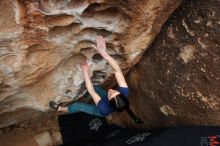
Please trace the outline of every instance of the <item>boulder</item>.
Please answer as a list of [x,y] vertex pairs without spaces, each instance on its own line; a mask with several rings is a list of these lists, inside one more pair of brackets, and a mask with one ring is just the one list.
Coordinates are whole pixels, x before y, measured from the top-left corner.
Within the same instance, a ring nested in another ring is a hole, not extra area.
[[[85,90],[82,72],[77,68],[77,64],[83,59],[87,59],[92,65],[90,75],[94,84],[102,84],[107,81],[113,74],[112,69],[102,57],[94,50],[95,41],[97,35],[101,35],[105,37],[107,44],[107,50],[110,55],[116,59],[125,73],[129,71],[140,59],[145,51],[151,43],[165,21],[168,17],[180,4],[181,0],[143,0],[139,1],[133,0],[69,0],[62,1],[58,0],[1,0],[0,5],[1,10],[0,14],[0,110],[0,114],[7,114],[10,118],[10,113],[19,109],[33,109],[39,111],[48,111],[48,104],[51,99],[57,102],[72,101],[81,92]],[[18,116],[16,121],[20,121]],[[27,119],[32,116],[26,116]],[[22,116],[26,115],[23,112]]]

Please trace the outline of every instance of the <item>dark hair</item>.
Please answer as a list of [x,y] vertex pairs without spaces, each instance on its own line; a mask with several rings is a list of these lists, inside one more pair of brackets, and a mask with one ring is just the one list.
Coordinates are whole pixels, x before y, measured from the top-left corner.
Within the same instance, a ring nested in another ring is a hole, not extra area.
[[123,110],[127,110],[126,111],[131,118],[132,118],[135,123],[139,124],[143,123],[140,118],[137,117],[134,113],[129,107],[129,103],[126,97],[122,94],[118,94],[109,101],[110,104],[113,109],[118,112],[122,112]]
[[109,102],[112,108],[118,112],[120,112],[124,110],[129,104],[127,99],[126,98],[123,94],[119,94],[117,95],[110,100]]

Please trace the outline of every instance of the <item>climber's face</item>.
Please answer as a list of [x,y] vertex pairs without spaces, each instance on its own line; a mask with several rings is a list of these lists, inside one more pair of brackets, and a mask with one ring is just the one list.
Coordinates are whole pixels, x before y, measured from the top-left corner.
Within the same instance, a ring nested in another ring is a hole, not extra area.
[[117,95],[121,93],[116,90],[110,89],[108,91],[108,100],[110,100],[116,96]]

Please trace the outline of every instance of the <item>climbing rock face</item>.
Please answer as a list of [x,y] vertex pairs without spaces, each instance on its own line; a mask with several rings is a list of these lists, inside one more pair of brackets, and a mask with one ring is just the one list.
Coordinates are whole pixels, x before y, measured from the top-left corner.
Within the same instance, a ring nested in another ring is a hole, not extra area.
[[183,2],[179,8],[172,14],[164,25],[161,31],[157,36],[140,61],[131,71],[126,78],[130,86],[130,96],[129,98],[133,108],[145,121],[145,128],[154,128],[178,125],[220,125],[220,57],[220,5],[219,0],[212,0],[208,1],[204,0],[197,1],[191,0]]
[[166,19],[175,9],[180,4],[180,0],[143,0],[139,1],[131,0],[113,0],[109,1],[101,0],[0,0],[0,7],[1,11],[0,20],[0,114],[11,112],[23,108],[31,108],[37,110],[44,111],[48,110],[48,103],[51,99],[57,102],[73,100],[79,93],[85,90],[83,83],[84,81],[82,73],[76,65],[85,58],[91,64],[90,75],[94,84],[102,84],[113,74],[112,69],[94,49],[95,42],[97,34],[105,37],[107,44],[107,52],[117,60],[124,71],[127,72],[135,64],[139,61],[145,50],[150,44]]

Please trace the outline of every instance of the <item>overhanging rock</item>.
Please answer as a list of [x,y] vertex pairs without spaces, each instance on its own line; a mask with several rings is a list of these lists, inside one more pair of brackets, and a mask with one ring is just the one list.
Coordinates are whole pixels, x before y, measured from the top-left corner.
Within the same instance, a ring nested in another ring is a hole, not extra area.
[[0,22],[0,114],[14,111],[19,108],[30,108],[43,111],[48,111],[48,101],[53,100],[58,102],[65,101],[69,101],[75,98],[80,92],[84,90],[83,83],[83,75],[76,66],[82,59],[87,58],[92,64],[90,75],[94,84],[103,84],[112,74],[112,68],[97,53],[93,47],[97,35],[103,35],[106,39],[108,53],[116,59],[125,72],[138,62],[144,52],[148,47],[169,15],[177,8],[182,0],[143,0],[139,1],[131,0],[113,0],[109,1],[101,0],[38,0],[2,0],[0,4],[1,9]]

